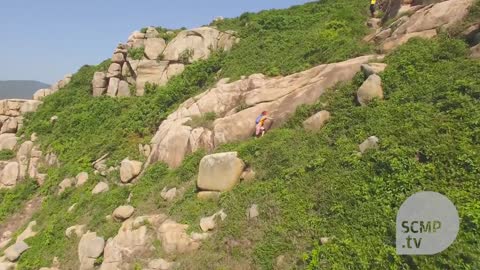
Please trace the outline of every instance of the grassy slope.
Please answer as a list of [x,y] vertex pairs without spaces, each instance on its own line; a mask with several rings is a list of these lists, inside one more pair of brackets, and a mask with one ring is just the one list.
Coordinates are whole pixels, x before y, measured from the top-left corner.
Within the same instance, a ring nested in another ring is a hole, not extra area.
[[[197,228],[200,217],[223,207],[229,216],[209,242],[195,255],[184,259],[184,270],[200,265],[199,270],[213,264],[215,269],[231,269],[233,265],[252,264],[261,269],[271,269],[277,256],[285,255],[290,266],[336,269],[479,269],[480,191],[478,180],[480,172],[480,125],[478,120],[480,116],[480,62],[466,59],[465,43],[457,40],[442,39],[437,41],[413,41],[386,59],[390,66],[382,76],[385,86],[386,100],[367,107],[356,107],[353,96],[364,78],[359,74],[354,82],[337,88],[312,107],[302,107],[285,127],[271,132],[262,139],[224,146],[217,151],[234,150],[257,171],[257,180],[253,183],[244,183],[228,194],[223,195],[219,205],[199,204],[193,197],[193,187],[185,198],[170,208],[171,214]],[[456,204],[462,220],[460,233],[455,243],[447,251],[435,256],[397,256],[395,252],[395,221],[397,210],[405,199],[420,190],[431,190],[445,194]],[[333,112],[333,120],[319,133],[307,133],[301,127],[301,121],[321,108]],[[381,138],[381,147],[360,157],[356,154],[358,144],[372,134]],[[259,204],[262,213],[258,222],[247,222],[244,211],[253,203]],[[224,244],[227,239],[249,240],[252,244],[245,244],[228,251]],[[319,246],[319,237],[335,237],[331,244]],[[418,154],[422,161],[415,160]]]
[[[63,234],[66,228],[77,223],[84,223],[105,237],[113,236],[119,224],[104,222],[105,215],[110,214],[117,205],[123,204],[130,191],[141,194],[149,194],[149,190],[159,191],[159,172],[163,183],[178,184],[182,183],[191,188],[192,182],[184,182],[191,178],[196,171],[198,160],[193,160],[189,168],[171,172],[161,165],[156,165],[137,187],[117,187],[118,175],[109,176],[111,190],[108,194],[92,197],[89,192],[100,178],[93,175],[90,163],[105,153],[110,153],[109,165],[116,165],[125,157],[140,159],[137,148],[137,143],[148,143],[162,119],[182,101],[208,87],[221,76],[236,77],[251,73],[264,72],[271,75],[291,73],[319,63],[341,60],[356,56],[370,50],[368,46],[361,43],[362,34],[367,31],[363,23],[366,12],[357,12],[365,9],[365,3],[359,0],[354,1],[346,0],[334,1],[330,0],[319,3],[311,3],[285,10],[274,10],[245,15],[240,19],[230,19],[218,26],[223,29],[231,28],[238,31],[242,40],[229,54],[217,53],[208,60],[199,62],[187,68],[183,74],[172,80],[164,88],[150,87],[145,97],[125,98],[93,98],[90,94],[91,89],[90,82],[95,71],[104,70],[109,66],[109,60],[97,66],[84,66],[74,76],[71,83],[59,92],[46,98],[43,106],[34,114],[27,117],[22,133],[28,136],[34,131],[38,134],[44,151],[57,153],[62,164],[60,168],[49,169],[46,184],[39,189],[31,179],[13,190],[0,192],[0,221],[12,213],[25,201],[37,192],[47,197],[42,210],[32,218],[38,221],[39,236],[29,240],[31,247],[22,257],[19,264],[20,269],[36,269],[41,266],[48,266],[54,256],[58,256],[66,267],[75,268],[76,261],[70,259],[75,256],[76,242],[65,238]],[[67,192],[59,198],[54,196],[57,184],[66,177],[74,176],[82,170],[90,173],[92,181],[84,188]],[[147,214],[162,205],[156,193],[151,200],[144,200],[145,196],[134,197],[135,206]],[[65,214],[68,207],[77,202],[80,207],[71,214]],[[59,119],[54,126],[48,120],[55,114]],[[265,55],[255,56],[254,52],[269,52]],[[340,52],[333,54],[340,46],[345,49]],[[290,60],[279,63],[277,57]],[[189,195],[194,196],[191,189]]]
[[[89,192],[100,179],[94,176],[88,185],[78,190],[70,190],[60,197],[48,196],[43,208],[35,217],[41,230],[37,237],[28,240],[32,247],[20,259],[19,269],[37,269],[41,266],[48,266],[54,256],[59,256],[65,268],[75,268],[77,241],[64,238],[64,230],[73,224],[84,223],[106,238],[114,235],[119,225],[103,219],[117,206],[123,204],[131,191],[137,214],[150,214],[156,211],[167,212],[179,221],[190,224],[192,230],[198,230],[199,218],[223,207],[229,216],[212,238],[194,256],[178,257],[185,269],[200,268],[230,269],[236,266],[254,265],[261,269],[271,269],[277,255],[285,255],[288,263],[299,267],[405,269],[440,268],[470,269],[478,268],[478,234],[480,227],[478,182],[479,166],[478,144],[479,136],[479,63],[464,59],[465,48],[461,42],[445,40],[439,42],[411,42],[388,59],[390,66],[383,76],[387,100],[365,108],[355,107],[352,95],[362,81],[361,75],[352,83],[339,88],[323,99],[334,118],[321,133],[306,133],[298,126],[302,119],[323,108],[319,103],[314,106],[301,108],[289,124],[262,139],[224,146],[217,151],[236,150],[257,171],[258,181],[242,184],[233,191],[223,196],[219,203],[195,201],[194,179],[202,152],[191,155],[178,170],[170,170],[161,164],[153,165],[139,183],[131,187],[117,187],[118,175],[109,176],[111,192],[98,196],[91,196]],[[223,75],[233,77],[254,72],[289,73],[318,62],[335,60],[339,56],[302,58],[313,50],[308,46],[299,46],[303,54],[291,49],[297,39],[287,39],[293,33],[281,28],[268,30],[283,36],[279,39],[248,38],[249,29],[236,28],[243,37],[242,43],[226,57],[219,55],[193,66],[166,87],[143,98],[117,99],[89,97],[89,81],[93,72],[106,66],[82,68],[68,87],[47,99],[45,105],[26,124],[26,132],[38,131],[44,144],[60,154],[64,167],[50,170],[48,184],[41,189],[45,195],[52,195],[56,183],[89,167],[91,161],[105,152],[112,152],[112,165],[126,156],[137,157],[136,143],[148,141],[160,120],[180,101],[212,83],[221,67]],[[456,203],[462,217],[462,230],[457,242],[445,253],[431,257],[396,256],[394,252],[394,222],[396,210],[403,200],[415,191],[426,189],[446,193]],[[261,50],[280,43],[284,49],[269,50],[287,59],[292,55],[306,60],[290,64],[277,63],[272,54],[243,61],[249,50]],[[358,144],[373,133],[382,139],[381,150],[369,152],[360,159],[354,152]],[[158,197],[164,186],[180,186],[186,187],[185,196],[169,205]],[[333,39],[316,45],[329,49],[347,45],[357,48],[360,35],[351,42],[341,43],[344,35],[334,35]],[[250,16],[250,21],[259,21],[262,16],[277,22],[289,18],[288,11],[270,11]],[[244,210],[253,203],[260,204],[261,216],[257,222],[247,222]],[[12,206],[11,196],[21,201],[26,189],[20,187],[10,192],[10,197],[2,196],[1,214],[5,211],[4,205]],[[360,1],[324,1],[329,10],[334,6],[361,8]],[[320,19],[332,12],[322,15],[319,2],[292,9],[307,17],[305,10],[317,10]],[[355,28],[361,15],[350,20],[337,13],[334,19]],[[230,239],[243,240],[241,246],[228,250],[223,243]],[[332,245],[318,246],[318,238],[325,236],[335,236]],[[323,31],[330,33],[335,27],[323,25],[313,24],[310,31],[326,27]],[[47,121],[54,114],[59,116],[59,123],[52,128]],[[225,28],[242,26],[239,20],[225,21]],[[66,215],[66,209],[75,202],[79,205],[73,213]],[[348,53],[338,58],[353,56],[362,52],[351,49]],[[423,163],[415,162],[417,152],[424,158]],[[288,46],[277,40],[288,40]]]

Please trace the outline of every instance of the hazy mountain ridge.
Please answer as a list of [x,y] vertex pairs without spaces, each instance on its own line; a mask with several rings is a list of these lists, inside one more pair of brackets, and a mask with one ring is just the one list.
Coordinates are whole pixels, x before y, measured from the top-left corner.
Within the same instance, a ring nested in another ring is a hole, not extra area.
[[0,99],[18,98],[27,99],[31,99],[34,92],[40,89],[49,87],[49,85],[45,83],[33,80],[8,80],[4,81],[0,81]]

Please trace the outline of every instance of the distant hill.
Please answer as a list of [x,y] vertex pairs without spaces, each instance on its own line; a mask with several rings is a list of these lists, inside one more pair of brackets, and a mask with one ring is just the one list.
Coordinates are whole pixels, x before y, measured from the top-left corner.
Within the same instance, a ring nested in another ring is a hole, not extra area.
[[7,81],[0,81],[0,99],[16,98],[27,99],[31,99],[34,92],[40,89],[44,88],[48,88],[50,85],[38,81],[28,80],[9,80]]

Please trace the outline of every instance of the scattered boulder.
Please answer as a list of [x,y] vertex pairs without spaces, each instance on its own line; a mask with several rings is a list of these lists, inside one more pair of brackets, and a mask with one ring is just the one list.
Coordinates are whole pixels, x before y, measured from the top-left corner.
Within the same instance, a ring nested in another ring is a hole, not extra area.
[[25,242],[21,241],[20,241],[18,242],[17,242],[5,250],[4,253],[6,257],[10,262],[14,262],[18,260],[22,253],[26,251],[29,247]]
[[477,45],[471,48],[470,49],[470,57],[474,59],[479,59],[480,57],[480,44],[477,44]]
[[142,167],[142,162],[132,160],[126,159],[124,159],[121,163],[120,170],[120,174],[121,182],[123,183],[127,183],[134,179],[134,178],[140,174]]
[[55,124],[58,120],[58,116],[55,115],[50,118],[50,123]]
[[15,148],[18,139],[15,134],[9,133],[3,133],[5,134],[0,134],[0,151],[3,150],[12,150]]
[[171,201],[176,197],[177,193],[177,188],[173,188],[168,190],[166,186],[162,191],[161,193],[161,197],[166,201]]
[[164,252],[168,254],[177,253],[184,253],[192,251],[197,249],[200,247],[200,243],[192,239],[186,232],[188,225],[180,224],[171,220],[167,220],[162,223],[158,229],[158,236],[162,245]]
[[359,103],[363,106],[366,106],[370,102],[376,98],[380,99],[384,98],[381,78],[378,75],[374,74],[370,75],[367,79],[362,85],[357,92],[357,99]]
[[239,181],[245,166],[244,162],[236,156],[239,154],[236,152],[229,152],[227,153],[219,153],[206,156],[201,160],[200,165],[197,185],[201,190],[218,191],[222,192],[225,191],[230,191]]
[[114,54],[111,59],[113,63],[116,63],[123,64],[124,61],[125,63],[125,58],[123,53],[114,53]]
[[331,239],[327,237],[323,237],[319,239],[321,240],[320,241],[322,245],[324,245],[328,244],[331,240]]
[[76,187],[80,187],[87,183],[89,176],[87,172],[83,172],[79,173],[76,177]]
[[121,206],[115,209],[113,213],[113,217],[118,220],[123,221],[129,218],[133,215],[135,208],[129,205],[124,205],[126,206]]
[[70,178],[67,178],[63,180],[59,185],[58,195],[61,195],[65,190],[74,186],[75,184],[75,180]]
[[202,218],[200,221],[200,226],[202,230],[202,231],[207,232],[214,229],[216,226],[216,219],[219,218],[223,221],[227,216],[223,211],[222,209],[221,211],[220,211],[216,213],[211,216]]
[[164,39],[160,38],[148,38],[145,42],[145,55],[148,59],[153,60],[158,60],[161,55],[165,49],[166,48],[166,44]]
[[98,194],[106,192],[109,190],[109,187],[107,183],[105,182],[99,182],[94,188],[92,191],[92,194]]
[[362,154],[368,150],[371,149],[376,149],[378,146],[379,141],[380,141],[378,137],[374,136],[372,136],[367,139],[361,144],[359,145],[359,149]]
[[364,74],[367,78],[372,75],[375,74],[377,74],[382,72],[386,69],[387,65],[388,64],[380,63],[368,63],[370,64],[365,64],[361,65],[361,69]]
[[[122,68],[120,64],[116,63],[112,63],[108,69],[106,78],[118,77],[117,78],[121,76],[121,70]],[[110,82],[111,84],[111,81]]]
[[19,164],[16,162],[9,162],[3,169],[0,173],[0,183],[4,186],[11,187],[15,186],[19,175]]
[[259,215],[258,205],[254,204],[247,210],[247,218],[249,219],[253,219],[258,217]]
[[76,238],[81,238],[86,232],[86,225],[74,225],[76,226],[72,226],[66,229],[65,234],[68,238],[72,238],[74,236],[78,237]]
[[87,232],[81,237],[78,247],[78,255],[80,262],[80,270],[93,270],[95,261],[103,252],[105,244],[105,240],[101,237],[98,237],[95,232]]
[[0,270],[15,270],[16,268],[16,264],[11,262],[0,262]]
[[37,224],[37,222],[35,221],[31,221],[28,225],[26,229],[17,237],[16,242],[21,242],[29,238],[33,237],[38,233],[33,230],[33,229]]
[[253,181],[255,179],[256,175],[255,171],[251,168],[247,168],[242,174],[240,178],[242,181],[249,182]]
[[306,130],[313,131],[317,131],[321,129],[330,119],[331,115],[330,112],[324,110],[317,113],[309,118],[303,122],[303,126]]

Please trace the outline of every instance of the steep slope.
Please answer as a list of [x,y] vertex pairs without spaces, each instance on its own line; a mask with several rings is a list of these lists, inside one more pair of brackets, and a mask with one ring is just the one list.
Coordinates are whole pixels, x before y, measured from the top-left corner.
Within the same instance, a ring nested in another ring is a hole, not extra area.
[[[201,150],[182,158],[174,170],[161,163],[152,164],[132,184],[123,184],[140,173],[142,162],[146,161],[148,145],[161,121],[185,116],[183,112],[209,94],[214,95],[216,87],[186,101],[214,85],[224,75],[234,78],[260,72],[270,75],[288,74],[320,63],[347,60],[369,51],[369,46],[361,41],[367,30],[363,22],[367,17],[357,11],[367,7],[362,1],[337,1],[311,3],[290,9],[268,11],[214,23],[224,30],[231,28],[241,34],[241,42],[228,53],[214,52],[209,58],[193,63],[162,87],[150,87],[144,96],[124,98],[93,97],[91,83],[94,73],[107,71],[110,61],[94,66],[84,66],[64,88],[43,99],[43,104],[36,113],[27,116],[25,127],[18,135],[29,135],[37,131],[44,153],[58,153],[60,166],[38,168],[48,175],[44,183],[35,183],[33,179],[26,179],[10,190],[1,190],[0,221],[19,211],[15,207],[38,193],[45,197],[42,208],[34,214],[29,226],[13,233],[12,239],[20,235],[30,247],[21,254],[17,265],[19,269],[37,269],[50,266],[54,269],[202,269],[287,269],[295,268],[372,269],[421,269],[425,268],[478,269],[478,232],[480,225],[478,176],[480,172],[478,109],[480,64],[468,59],[467,45],[462,41],[442,36],[432,41],[412,40],[386,57],[387,69],[378,75],[383,84],[383,100],[374,100],[366,106],[359,106],[353,96],[368,77],[359,72],[350,83],[335,85],[351,78],[370,57],[357,57],[349,68],[336,70],[341,64],[320,65],[304,72],[285,77],[266,78],[257,74],[230,84],[217,83],[217,87],[234,88],[249,84],[245,89],[269,100],[284,96],[274,90],[279,89],[293,100],[297,96],[301,102],[279,102],[285,106],[277,106],[279,125],[263,138],[241,142],[224,141],[207,150],[218,152],[237,151],[247,170],[242,177],[244,181],[228,192],[207,194],[217,196],[216,200],[200,200],[196,181],[200,160],[207,154]],[[458,207],[462,221],[461,233],[455,244],[444,253],[428,257],[397,256],[394,249],[394,226],[396,210],[405,198],[418,190],[433,190],[446,194]],[[254,113],[243,116],[241,112],[262,104],[234,98],[233,108],[218,110],[219,116],[225,118],[234,115],[246,123]],[[333,116],[320,132],[305,131],[301,123],[319,110],[328,110]],[[379,138],[378,147],[359,155],[359,144],[373,134]],[[192,125],[214,121],[215,103],[202,112],[206,119],[190,119]],[[279,86],[297,81],[295,89]],[[266,83],[259,88],[249,86],[261,81]],[[308,35],[318,32],[321,39],[313,39]],[[241,132],[249,133],[251,127],[239,127]],[[344,53],[334,54],[341,44]],[[293,33],[301,29],[301,37]]]
[[26,80],[10,80],[8,81],[0,81],[0,99],[8,99],[12,98],[23,99],[27,99],[31,98],[35,91],[39,89],[48,87],[48,85],[44,83],[36,81]]

